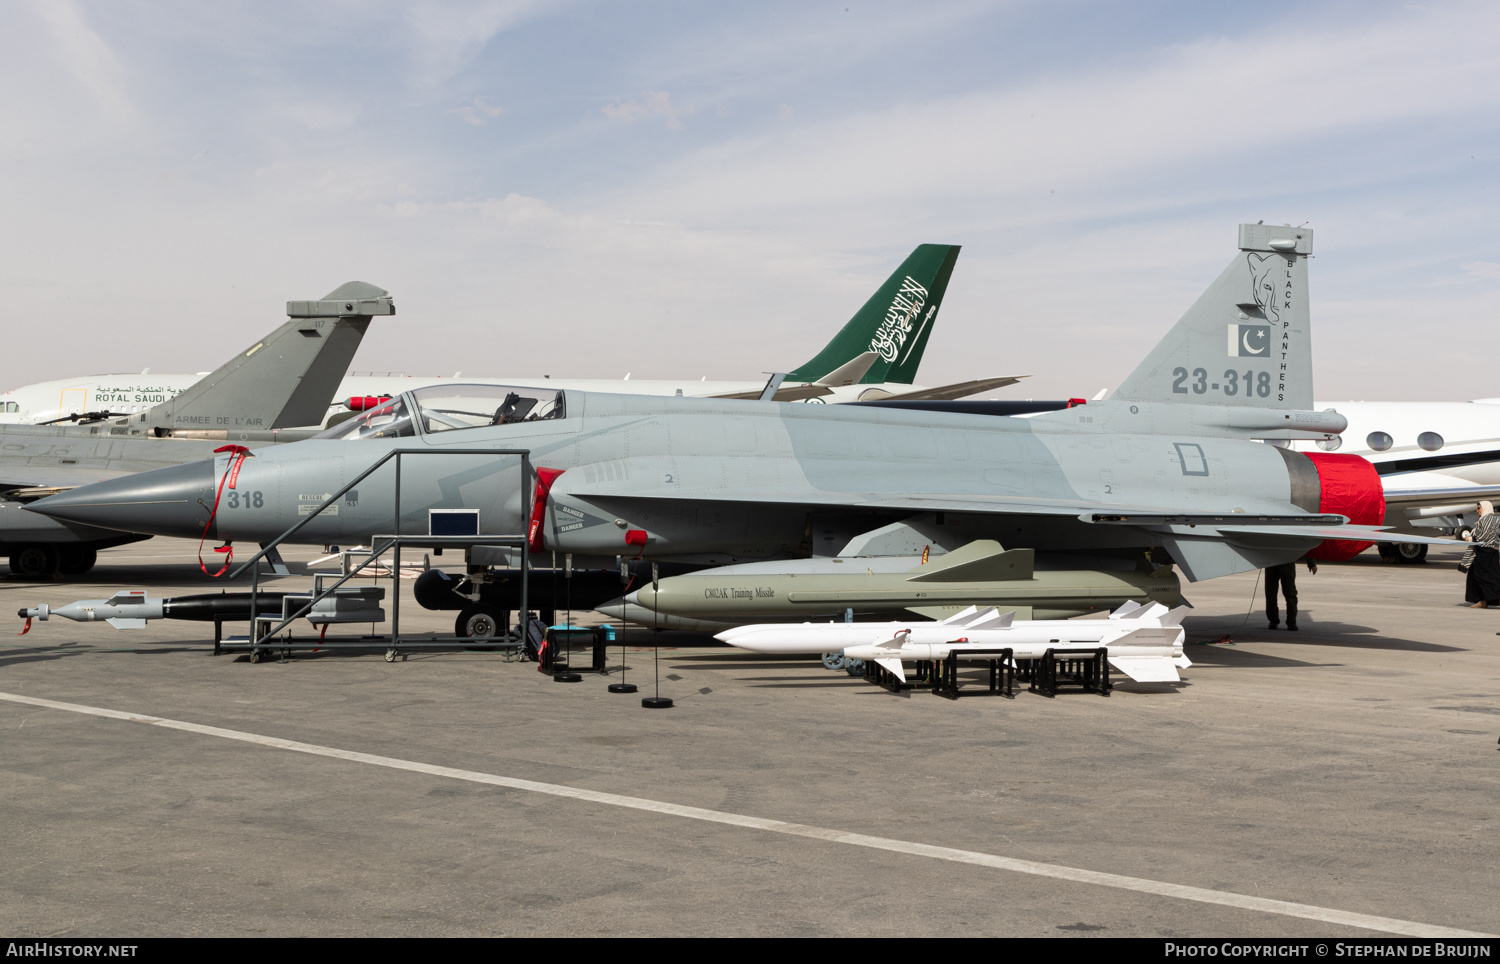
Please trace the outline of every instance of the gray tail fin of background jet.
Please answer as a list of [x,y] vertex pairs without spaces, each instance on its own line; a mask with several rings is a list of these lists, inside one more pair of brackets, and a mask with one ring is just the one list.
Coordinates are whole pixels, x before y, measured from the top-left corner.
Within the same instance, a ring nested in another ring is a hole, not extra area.
[[162,436],[175,431],[256,431],[320,425],[373,316],[395,314],[393,301],[386,290],[358,281],[344,284],[320,300],[287,302],[288,321],[174,398],[132,418],[130,424],[140,424]]
[[1239,253],[1111,397],[1114,402],[1170,402],[1234,408],[1310,410],[1314,403],[1311,354],[1307,261],[1312,252],[1312,229],[1258,224],[1239,225]]
[[909,384],[913,382],[961,247],[956,245],[923,244],[918,246],[818,355],[787,375],[788,382],[816,382],[866,352],[875,351],[879,357],[860,380],[860,384],[896,383]]

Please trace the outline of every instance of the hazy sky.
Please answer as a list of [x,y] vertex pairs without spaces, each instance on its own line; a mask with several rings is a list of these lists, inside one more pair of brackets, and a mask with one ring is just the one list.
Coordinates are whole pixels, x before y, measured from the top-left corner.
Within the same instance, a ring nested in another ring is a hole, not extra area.
[[1320,398],[1451,399],[1500,395],[1500,7],[1492,3],[818,3],[196,3],[43,0],[0,4],[0,388],[97,371],[210,369],[282,321],[285,300],[317,297],[354,278],[390,289],[400,315],[375,321],[354,368],[429,374],[754,378],[810,358],[917,242],[964,245],[919,381],[930,384],[1005,373],[1034,376],[997,397],[1090,395],[1119,383],[1232,256],[1239,221],[1308,224],[1317,231],[1311,281]]

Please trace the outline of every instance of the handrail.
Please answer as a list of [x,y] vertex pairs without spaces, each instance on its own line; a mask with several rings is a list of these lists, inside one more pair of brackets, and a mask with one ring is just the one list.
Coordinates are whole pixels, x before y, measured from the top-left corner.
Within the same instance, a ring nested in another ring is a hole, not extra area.
[[[393,595],[392,647],[399,646],[400,546],[404,539],[401,533],[401,471],[400,460],[403,455],[423,455],[434,454],[494,456],[517,455],[521,457],[522,477],[521,481],[522,519],[529,517],[529,507],[525,505],[532,473],[529,449],[444,448],[394,449],[384,454],[356,477],[322,502],[307,516],[269,543],[263,545],[261,551],[241,565],[229,578],[235,578],[248,567],[253,567],[250,609],[250,646],[252,654],[257,651],[261,639],[271,637],[312,610],[317,603],[329,597],[340,586],[372,563],[388,549],[394,548],[392,568]],[[315,589],[307,603],[293,616],[285,617],[264,635],[257,631],[259,580],[258,561],[310,522],[354,487],[392,459],[396,460],[393,500],[395,534],[377,549],[373,544],[368,558],[321,593]],[[493,536],[496,543],[517,543],[521,549],[521,617],[523,627],[526,621],[529,574],[529,555],[524,536]]]
[[283,617],[282,621],[263,633],[257,633],[254,624],[255,614],[252,614],[252,623],[250,632],[253,647],[260,637],[271,637],[293,623],[311,612],[319,601],[331,595],[341,586],[371,564],[393,544],[395,540],[389,540],[377,548],[372,544],[370,556],[364,561],[320,592],[314,591],[304,606],[291,616]]
[[[248,567],[256,563],[269,552],[309,523],[332,504],[388,461],[404,454],[412,455],[438,453],[474,455],[519,455],[523,457],[523,476],[529,475],[529,449],[394,449],[384,455],[358,476],[329,497],[307,516],[268,544],[263,544],[261,551],[230,573],[229,579],[237,578]],[[398,517],[396,529],[398,535],[400,530]],[[399,479],[395,490],[399,493]],[[523,487],[527,480],[523,477]]]

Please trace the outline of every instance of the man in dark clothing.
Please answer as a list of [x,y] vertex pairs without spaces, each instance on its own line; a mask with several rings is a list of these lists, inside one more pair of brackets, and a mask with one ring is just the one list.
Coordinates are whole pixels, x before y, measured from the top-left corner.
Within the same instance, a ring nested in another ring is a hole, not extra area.
[[[1297,631],[1296,619],[1297,613],[1296,562],[1265,568],[1266,612],[1270,629],[1278,629],[1280,625],[1280,616],[1278,610],[1278,585],[1285,597],[1287,616],[1287,630]],[[1317,573],[1317,563],[1310,559],[1305,559],[1310,573]]]

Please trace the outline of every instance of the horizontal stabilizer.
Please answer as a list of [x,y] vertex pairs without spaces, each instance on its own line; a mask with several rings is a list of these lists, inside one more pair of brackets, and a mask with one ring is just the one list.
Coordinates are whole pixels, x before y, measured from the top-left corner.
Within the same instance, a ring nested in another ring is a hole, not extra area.
[[[832,394],[832,389],[820,384],[783,384],[775,389],[774,393],[769,400],[783,402],[798,401]],[[762,398],[764,388],[750,391],[724,393],[707,397],[722,399],[756,400]]]
[[905,400],[909,401],[930,400],[953,400],[1009,386],[1028,376],[1000,376],[972,380],[933,387],[918,389],[886,396],[882,396],[882,400]]
[[858,384],[872,366],[880,357],[876,351],[866,351],[823,377],[816,380],[816,384],[827,386],[840,387]]
[[1455,508],[1455,515],[1459,507],[1472,512],[1479,501],[1500,499],[1500,485],[1398,489],[1389,484],[1397,477],[1385,476],[1386,487],[1384,493],[1387,509],[1419,509],[1437,506],[1450,506]]
[[1394,532],[1383,527],[1347,524],[1340,526],[1246,526],[1223,529],[1220,534],[1233,543],[1238,535],[1259,536],[1287,536],[1302,539],[1333,540],[1344,540],[1368,542],[1393,542],[1453,546],[1455,540]]
[[908,582],[973,582],[1029,579],[1033,578],[1034,562],[1034,549],[1006,550],[995,540],[977,540],[939,557],[927,565],[912,569]]
[[1111,654],[1107,660],[1115,668],[1137,682],[1180,682],[1180,676],[1172,659],[1164,657],[1117,657]]

